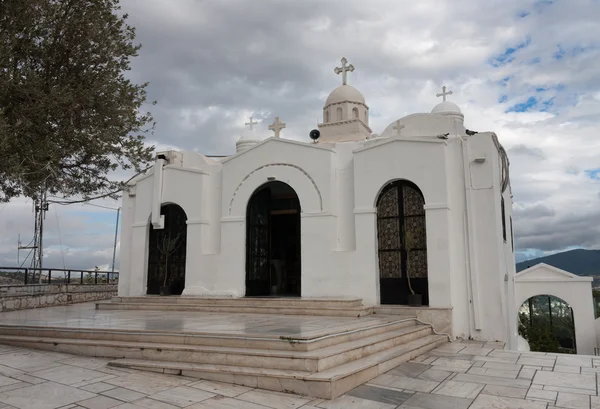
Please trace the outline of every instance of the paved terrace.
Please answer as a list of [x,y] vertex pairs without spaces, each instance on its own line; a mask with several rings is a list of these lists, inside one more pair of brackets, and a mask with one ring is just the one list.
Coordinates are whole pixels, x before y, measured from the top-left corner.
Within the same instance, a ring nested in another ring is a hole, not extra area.
[[282,335],[301,339],[318,337],[337,332],[351,330],[369,325],[376,325],[396,321],[399,317],[374,315],[362,317],[358,320],[354,317],[308,316],[300,315],[267,315],[243,313],[205,313],[180,311],[132,310],[96,310],[94,303],[82,303],[70,305],[6,312],[1,315],[0,325],[55,327],[74,329],[117,330],[140,331],[215,334],[221,334],[233,336],[258,336],[278,338]]
[[201,409],[278,409],[282,408],[321,409],[345,409],[349,408],[372,409],[499,409],[508,408],[531,409],[563,408],[582,409],[600,409],[600,398],[598,394],[598,373],[600,369],[600,357],[536,353],[521,353],[495,349],[500,345],[471,341],[445,345],[404,364],[332,401],[316,400],[299,396],[265,391],[246,387],[174,376],[107,367],[108,359],[90,358],[0,345],[0,409],[73,409],[77,408],[100,409],[174,409],[178,408]]

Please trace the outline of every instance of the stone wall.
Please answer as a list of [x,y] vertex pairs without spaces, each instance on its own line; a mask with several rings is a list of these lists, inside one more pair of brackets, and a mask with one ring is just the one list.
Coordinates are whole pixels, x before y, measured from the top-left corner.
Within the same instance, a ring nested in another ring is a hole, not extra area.
[[117,295],[117,283],[113,284],[88,284],[84,285],[76,284],[42,284],[20,285],[0,285],[0,312],[61,305],[84,302],[107,299]]

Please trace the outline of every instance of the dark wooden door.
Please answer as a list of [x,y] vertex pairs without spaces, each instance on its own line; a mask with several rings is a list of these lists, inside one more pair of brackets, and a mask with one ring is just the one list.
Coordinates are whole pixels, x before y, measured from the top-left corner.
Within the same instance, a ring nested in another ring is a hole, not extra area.
[[403,181],[397,181],[391,183],[384,188],[378,199],[377,206],[377,222],[380,287],[380,304],[392,304],[407,305],[410,292],[408,279],[410,275],[410,284],[416,294],[421,294],[423,305],[428,305],[427,257],[424,200],[422,195],[418,188],[411,183]]

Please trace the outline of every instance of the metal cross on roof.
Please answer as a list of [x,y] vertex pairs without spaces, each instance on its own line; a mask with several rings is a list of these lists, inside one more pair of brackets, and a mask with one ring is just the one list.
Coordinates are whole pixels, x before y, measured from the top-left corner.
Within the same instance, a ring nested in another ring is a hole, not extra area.
[[341,58],[342,67],[338,67],[334,68],[334,73],[338,74],[342,73],[342,81],[343,85],[347,85],[347,72],[353,72],[355,68],[352,64],[347,65],[348,60],[344,57]]
[[447,90],[446,86],[443,86],[442,89],[442,93],[440,93],[436,94],[436,97],[443,97],[443,101],[446,101],[446,96],[448,95],[452,95],[453,93],[452,91],[448,91],[447,93],[446,88]]
[[268,126],[268,129],[273,131],[274,133],[274,137],[279,138],[281,130],[285,128],[286,124],[281,122],[279,117],[276,117],[274,123]]
[[255,121],[253,121],[253,117],[250,116],[249,119],[250,121],[245,123],[245,126],[249,126],[250,130],[253,130],[253,125],[255,125],[259,123]]

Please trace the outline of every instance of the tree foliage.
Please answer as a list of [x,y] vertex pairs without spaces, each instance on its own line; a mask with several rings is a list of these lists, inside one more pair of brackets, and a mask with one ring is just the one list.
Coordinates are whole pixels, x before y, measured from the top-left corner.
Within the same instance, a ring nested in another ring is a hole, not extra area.
[[140,170],[146,167],[152,155],[153,147],[144,146],[144,134],[153,130],[152,114],[140,112],[146,101],[145,83],[138,86],[123,75],[130,69],[130,59],[136,56],[141,46],[134,44],[135,29],[127,24],[127,15],[120,15],[119,0],[0,0],[0,148],[4,154],[0,166],[0,202],[19,195],[37,197],[41,191],[64,196],[80,195],[84,197],[116,191],[121,187],[120,182],[110,179],[110,173],[118,168]]

